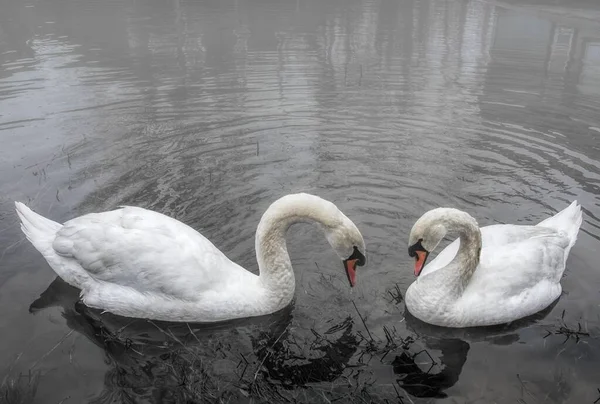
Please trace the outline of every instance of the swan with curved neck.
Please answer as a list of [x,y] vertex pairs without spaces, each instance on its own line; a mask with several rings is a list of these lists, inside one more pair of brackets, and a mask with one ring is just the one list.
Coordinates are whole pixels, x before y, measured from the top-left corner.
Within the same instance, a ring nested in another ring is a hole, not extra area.
[[[436,325],[456,328],[502,324],[534,314],[548,306],[559,297],[562,290],[560,282],[570,250],[575,243],[582,220],[581,207],[574,201],[570,206],[534,226],[505,224],[479,227],[476,220],[465,212],[450,208],[439,208],[428,211],[414,224],[409,237],[408,254],[415,259],[414,273],[417,278],[406,291],[406,306],[410,313],[421,320]],[[433,261],[426,265],[429,255],[448,233],[457,234],[458,238],[444,249]]]
[[112,211],[83,215],[60,225],[32,211],[22,203],[16,202],[16,209],[21,221],[21,227],[28,239],[44,257],[57,275],[71,285],[81,289],[82,300],[86,305],[124,316],[169,321],[211,322],[269,314],[284,308],[294,298],[295,278],[287,248],[285,237],[290,226],[301,221],[319,224],[331,246],[343,261],[350,286],[355,286],[357,266],[365,265],[365,243],[356,225],[332,203],[316,196],[302,193],[285,196],[272,203],[260,220],[255,237],[256,255],[259,267],[259,275],[255,275],[230,260],[207,239],[194,229],[172,218],[147,209],[126,206]]

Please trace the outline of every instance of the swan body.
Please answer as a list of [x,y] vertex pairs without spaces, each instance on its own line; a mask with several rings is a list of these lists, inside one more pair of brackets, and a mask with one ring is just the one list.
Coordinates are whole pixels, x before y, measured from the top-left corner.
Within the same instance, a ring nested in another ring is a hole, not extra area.
[[[434,325],[457,328],[496,325],[510,322],[537,313],[550,305],[560,296],[562,289],[560,283],[569,253],[575,243],[582,221],[581,207],[575,202],[555,215],[535,225],[498,224],[479,228],[476,220],[466,213],[455,209],[443,208],[434,209],[424,214],[414,225],[409,240],[409,255],[416,257],[415,273],[419,278],[409,286],[405,296],[406,306],[410,313],[421,320]],[[459,237],[446,247],[435,259],[425,266],[426,257],[438,244],[447,232],[457,232]]]
[[359,230],[333,203],[309,194],[294,194],[285,196],[274,202],[263,215],[257,229],[255,244],[260,273],[255,275],[230,260],[204,236],[184,223],[154,211],[128,206],[111,211],[87,214],[59,224],[36,213],[20,202],[15,203],[23,232],[52,268],[64,281],[80,289],[83,303],[90,307],[104,310],[121,316],[171,321],[211,322],[269,314],[287,306],[294,296],[295,280],[285,241],[286,230],[296,222],[315,222],[319,224],[333,248],[344,261],[349,277],[364,261],[365,245]]

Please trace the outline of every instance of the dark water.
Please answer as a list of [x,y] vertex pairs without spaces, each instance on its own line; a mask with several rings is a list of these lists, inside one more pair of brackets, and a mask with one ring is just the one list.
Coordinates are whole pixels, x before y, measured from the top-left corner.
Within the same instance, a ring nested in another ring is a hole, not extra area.
[[[23,0],[0,0],[0,366],[2,389],[34,403],[301,402],[592,403],[600,396],[600,263],[600,9],[495,2],[418,0]],[[208,328],[134,321],[92,312],[77,304],[77,291],[61,283],[19,231],[12,201],[21,200],[56,221],[129,203],[157,210],[198,228],[232,259],[255,272],[254,231],[262,213],[275,198],[296,191],[312,192],[333,201],[359,226],[367,243],[369,262],[359,274],[359,287],[349,290],[341,265],[317,229],[299,225],[290,231],[288,242],[297,276],[296,302],[289,310],[265,318]],[[411,225],[426,209],[449,205],[469,211],[481,223],[534,223],[565,207],[574,198],[582,203],[585,214],[580,237],[570,256],[559,302],[540,316],[510,327],[454,332],[428,327],[406,315],[403,303],[394,297],[414,280],[406,244]]]

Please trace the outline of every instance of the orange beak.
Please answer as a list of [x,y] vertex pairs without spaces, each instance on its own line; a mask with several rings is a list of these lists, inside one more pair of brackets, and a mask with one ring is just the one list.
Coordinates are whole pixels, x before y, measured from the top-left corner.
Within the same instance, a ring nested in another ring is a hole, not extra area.
[[351,287],[354,287],[356,283],[356,268],[358,260],[359,259],[349,259],[344,261],[344,264],[349,282]]
[[425,265],[429,253],[425,251],[415,251],[416,255],[415,256],[415,267],[414,272],[415,276],[419,276],[422,270]]

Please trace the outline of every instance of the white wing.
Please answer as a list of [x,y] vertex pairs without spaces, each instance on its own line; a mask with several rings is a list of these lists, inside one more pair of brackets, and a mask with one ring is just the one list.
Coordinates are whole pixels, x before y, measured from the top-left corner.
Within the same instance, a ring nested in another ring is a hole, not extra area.
[[[537,236],[552,234],[556,234],[555,231],[547,228],[535,226],[504,224],[498,224],[481,227],[482,243],[483,249],[489,248],[493,249],[504,246],[511,243],[518,243]],[[460,239],[457,238],[443,250],[431,261],[424,267],[420,276],[422,277],[437,270],[446,266],[453,260],[457,253],[460,245]],[[482,251],[482,257],[485,252]]]
[[256,277],[230,260],[207,239],[189,226],[162,214],[137,207],[125,207],[114,211],[84,215],[69,221],[57,233],[52,247],[60,256],[73,260],[94,279],[122,286],[127,286],[143,293],[156,293],[178,299],[195,299],[204,291],[222,290],[229,282],[238,282],[245,277]]
[[472,322],[480,319],[496,322],[506,322],[533,314],[546,307],[561,294],[560,280],[565,269],[565,255],[569,240],[566,234],[550,231],[551,233],[534,236],[526,240],[483,249],[480,263],[467,287],[457,302],[456,312],[461,313]]

